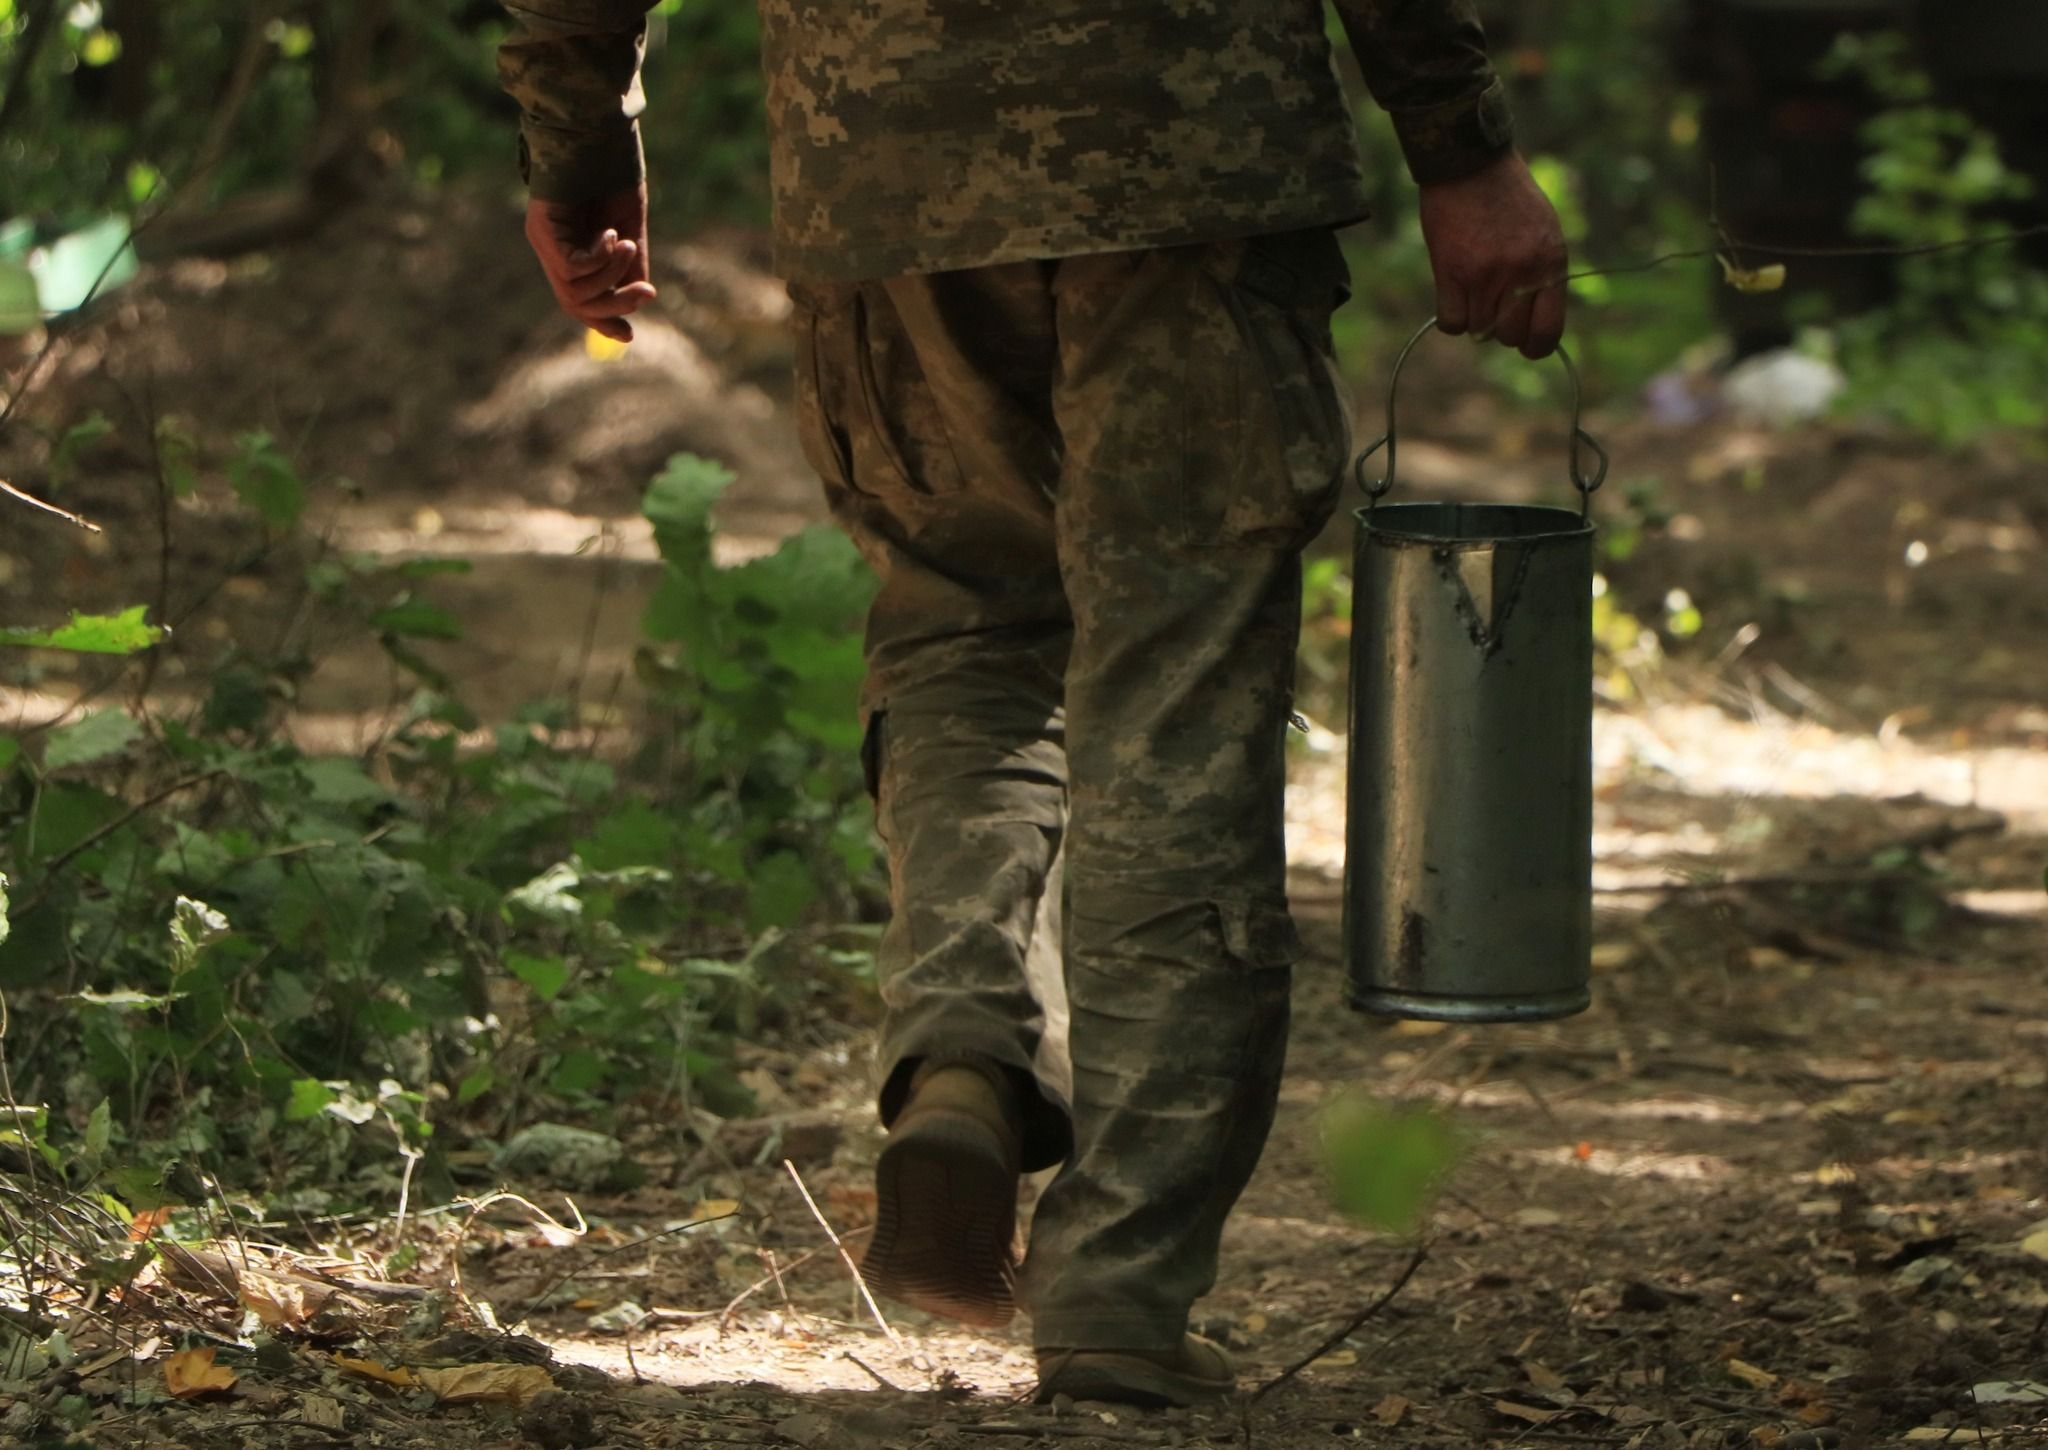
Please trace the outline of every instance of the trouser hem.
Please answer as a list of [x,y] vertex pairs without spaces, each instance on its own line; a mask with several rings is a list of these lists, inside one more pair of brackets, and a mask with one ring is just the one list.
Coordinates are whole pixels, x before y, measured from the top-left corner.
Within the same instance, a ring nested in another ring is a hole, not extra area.
[[878,1113],[884,1129],[892,1126],[907,1102],[912,1077],[925,1062],[989,1063],[1009,1073],[1015,1086],[1022,1121],[1020,1170],[1028,1174],[1058,1165],[1071,1155],[1073,1144],[1072,1122],[1065,1108],[1047,1097],[1030,1060],[1016,1041],[999,1033],[972,1037],[948,1036],[939,1040],[915,1041],[896,1047],[893,1061],[885,1068],[878,1096]]

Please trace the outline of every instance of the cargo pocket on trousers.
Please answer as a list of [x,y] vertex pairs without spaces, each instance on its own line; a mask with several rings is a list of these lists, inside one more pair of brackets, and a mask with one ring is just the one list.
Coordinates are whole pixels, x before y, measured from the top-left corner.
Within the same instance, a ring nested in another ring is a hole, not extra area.
[[1284,907],[1277,902],[1170,896],[1100,885],[1091,888],[1068,883],[1068,982],[1071,1015],[1070,1044],[1077,1099],[1112,1100],[1141,1110],[1200,1116],[1227,1111],[1238,1100],[1241,1085],[1283,1034],[1297,939]]
[[1186,540],[1192,544],[1300,549],[1328,522],[1339,496],[1351,442],[1349,415],[1336,363],[1329,321],[1348,288],[1338,243],[1324,231],[1221,244],[1210,250],[1206,283],[1195,306],[1187,394]]
[[832,331],[840,322],[832,313],[844,311],[846,300],[817,289],[791,285],[788,292],[792,302],[791,327],[795,366],[794,403],[799,444],[806,459],[828,489],[850,489],[852,485],[852,440],[835,418],[844,414],[832,406],[838,401],[838,389],[830,385],[834,375],[824,362]]

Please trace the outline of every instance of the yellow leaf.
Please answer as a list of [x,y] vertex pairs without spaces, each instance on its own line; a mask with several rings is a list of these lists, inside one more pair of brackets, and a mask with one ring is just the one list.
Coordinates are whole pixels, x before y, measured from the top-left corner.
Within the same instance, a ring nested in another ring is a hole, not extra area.
[[1413,1019],[1403,1019],[1395,1024],[1393,1030],[1396,1035],[1405,1036],[1429,1036],[1441,1034],[1448,1029],[1448,1024],[1440,1021]]
[[233,1371],[215,1364],[215,1350],[210,1347],[181,1351],[172,1355],[164,1362],[162,1371],[167,1389],[175,1398],[188,1399],[231,1390],[238,1380]]
[[1397,1394],[1388,1394],[1376,1405],[1372,1413],[1382,1425],[1390,1428],[1398,1425],[1414,1406],[1413,1402]]
[[1737,266],[1729,256],[1723,254],[1716,256],[1722,268],[1725,282],[1736,290],[1745,293],[1769,293],[1782,289],[1787,279],[1787,270],[1784,264],[1772,264],[1755,269]]
[[498,1402],[522,1405],[539,1394],[553,1388],[553,1380],[546,1369],[536,1365],[488,1363],[418,1370],[417,1380],[442,1400],[453,1402]]
[[2038,1259],[2048,1260],[2048,1228],[2043,1228],[2030,1234],[2021,1240],[2020,1247],[2023,1252]]
[[1740,1359],[1729,1359],[1725,1367],[1731,1376],[1757,1389],[1772,1389],[1780,1381],[1777,1375]]
[[345,1372],[400,1388],[414,1388],[421,1382],[410,1369],[402,1367],[389,1367],[370,1361],[341,1356],[337,1356],[333,1363]]
[[628,350],[628,344],[607,337],[593,330],[586,330],[585,337],[586,353],[590,359],[600,362],[609,362],[623,356]]
[[1269,1326],[1269,1319],[1262,1313],[1255,1311],[1248,1314],[1240,1321],[1240,1325],[1248,1334],[1255,1335],[1263,1334]]
[[1323,1356],[1317,1361],[1318,1365],[1328,1367],[1338,1367],[1355,1366],[1358,1362],[1357,1351],[1349,1349],[1338,1349]]
[[710,1220],[731,1216],[740,1209],[740,1201],[732,1198],[702,1200],[695,1205],[688,1216],[693,1220]]

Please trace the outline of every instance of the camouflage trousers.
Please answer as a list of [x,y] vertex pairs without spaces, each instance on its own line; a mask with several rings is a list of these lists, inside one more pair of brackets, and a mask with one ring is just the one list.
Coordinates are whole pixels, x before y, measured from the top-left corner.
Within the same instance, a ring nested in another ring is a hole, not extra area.
[[893,916],[881,946],[883,1121],[899,1112],[917,1063],[975,1053],[1010,1067],[1027,1090],[1026,1168],[1065,1164],[1036,1207],[1022,1288],[1040,1347],[1177,1347],[1193,1303],[1213,1285],[1223,1222],[1250,1177],[1272,1122],[1284,1055],[1296,938],[1285,900],[1283,752],[1300,615],[1300,553],[1333,510],[1350,434],[1331,359],[1330,318],[1347,285],[1335,238],[1321,231],[791,290],[796,310],[800,428],[835,515],[881,575],[867,633],[866,756],[889,862]]

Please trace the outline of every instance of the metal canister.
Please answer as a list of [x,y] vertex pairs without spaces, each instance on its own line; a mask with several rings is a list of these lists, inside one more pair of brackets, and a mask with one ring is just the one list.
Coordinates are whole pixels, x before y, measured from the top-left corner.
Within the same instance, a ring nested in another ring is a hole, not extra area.
[[[1606,454],[1580,426],[1578,374],[1561,350],[1572,389],[1571,468],[1580,508],[1491,503],[1380,503],[1394,485],[1397,456],[1394,407],[1402,364],[1433,322],[1412,336],[1396,365],[1385,436],[1358,459],[1358,476],[1371,501],[1356,517],[1344,935],[1353,1006],[1382,1015],[1464,1022],[1540,1020],[1572,1015],[1588,1005],[1592,914],[1591,788],[1593,527],[1588,504],[1607,471]],[[1367,482],[1364,465],[1384,448],[1385,474]]]

